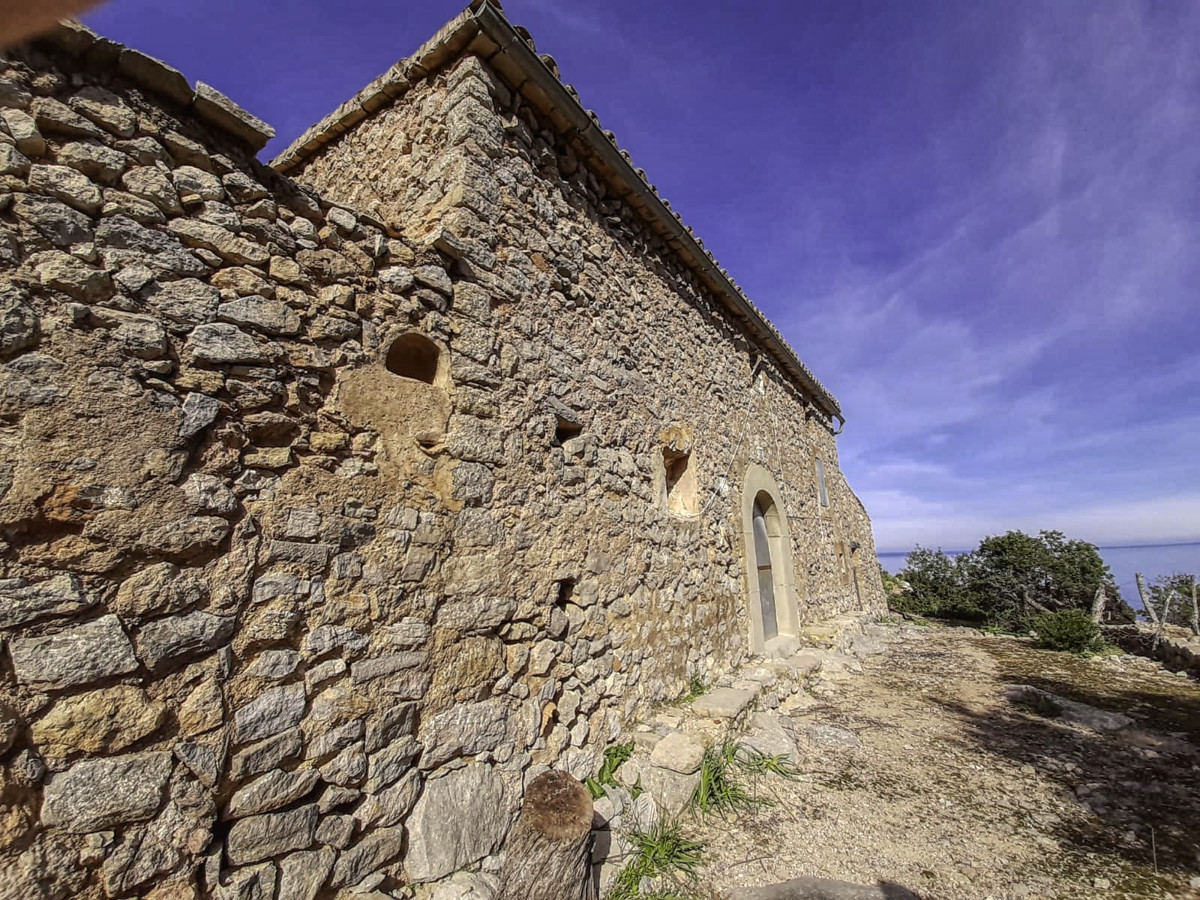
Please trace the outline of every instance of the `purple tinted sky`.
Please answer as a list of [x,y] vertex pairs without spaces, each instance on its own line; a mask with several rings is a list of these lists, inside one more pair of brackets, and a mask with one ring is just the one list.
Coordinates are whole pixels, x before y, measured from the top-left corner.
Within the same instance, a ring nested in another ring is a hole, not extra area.
[[[508,0],[505,12],[530,31],[651,178],[842,402],[850,421],[840,442],[843,468],[873,516],[881,549],[904,549],[916,542],[960,548],[1002,528],[1055,528],[1105,544],[1200,538],[1200,6],[1192,2],[1103,0],[980,0],[970,3],[816,0],[738,4],[676,0]],[[100,32],[149,52],[231,95],[280,131],[265,158],[426,39],[466,1],[298,0],[285,4],[222,0],[117,0],[84,18]]]

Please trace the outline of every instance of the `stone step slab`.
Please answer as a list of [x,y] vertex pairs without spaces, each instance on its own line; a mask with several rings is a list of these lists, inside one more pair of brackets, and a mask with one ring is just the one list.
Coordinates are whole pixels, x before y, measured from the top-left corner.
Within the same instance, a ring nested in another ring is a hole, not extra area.
[[695,699],[691,708],[699,716],[721,719],[735,719],[743,713],[755,699],[757,692],[729,687],[714,690]]

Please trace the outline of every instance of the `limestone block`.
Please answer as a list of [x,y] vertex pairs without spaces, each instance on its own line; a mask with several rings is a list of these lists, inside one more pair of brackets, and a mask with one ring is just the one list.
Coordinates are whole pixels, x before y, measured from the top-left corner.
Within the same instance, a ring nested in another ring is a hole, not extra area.
[[223,321],[245,327],[258,329],[272,335],[293,335],[299,332],[301,325],[299,314],[278,300],[257,296],[249,296],[222,303],[218,309],[218,317]]
[[334,889],[358,884],[369,875],[399,856],[403,848],[404,828],[399,825],[389,828],[378,828],[365,835],[353,846],[343,852],[337,861],[329,881],[329,886]]
[[218,738],[219,743],[216,748],[205,743],[189,741],[177,743],[173,750],[175,757],[180,761],[207,787],[215,788],[221,776],[221,768],[225,758],[223,739]]
[[189,325],[201,325],[211,322],[217,315],[220,298],[219,292],[214,288],[196,279],[189,278],[165,283],[148,292],[147,299],[152,308],[167,319]]
[[11,78],[0,78],[0,107],[27,109],[32,99],[32,95],[17,81]]
[[9,646],[16,677],[20,683],[45,690],[59,690],[113,676],[127,674],[136,670],[138,663],[129,640],[116,617],[108,615],[48,636],[13,639]]
[[766,756],[781,756],[794,765],[800,761],[795,739],[785,726],[786,719],[780,716],[763,712],[752,715],[747,733],[741,742],[751,750]]
[[351,676],[354,684],[360,684],[405,670],[420,667],[427,661],[428,656],[425,652],[413,651],[404,651],[360,660],[351,664]]
[[226,843],[226,855],[233,865],[243,865],[264,860],[294,850],[302,850],[313,844],[318,818],[317,805],[310,804],[282,812],[265,814],[237,820],[230,829]]
[[719,688],[695,699],[692,704],[692,708],[698,715],[721,719],[731,719],[735,718],[748,708],[755,698],[755,692],[748,690],[740,690],[732,688]]
[[101,868],[101,876],[107,896],[127,896],[156,877],[175,870],[183,861],[184,853],[189,849],[198,849],[206,840],[209,822],[204,818],[192,818],[182,812],[176,804],[170,802],[164,811],[146,826],[126,829],[122,843],[106,857]]
[[313,769],[302,769],[290,772],[275,768],[240,789],[230,798],[222,817],[226,819],[235,819],[270,811],[292,803],[309,793],[317,785],[319,774]]
[[[314,900],[332,869],[336,855],[334,850],[327,847],[318,850],[293,853],[278,861],[279,880],[276,900]],[[316,836],[320,843],[330,843],[321,839],[320,830]]]
[[65,772],[53,777],[46,786],[41,817],[44,825],[61,826],[73,833],[82,834],[149,819],[158,810],[172,769],[172,758],[169,752],[145,752],[103,759],[92,759],[79,762]]
[[205,201],[220,201],[225,199],[225,193],[223,185],[219,178],[211,173],[190,165],[185,165],[172,170],[171,176],[176,189],[180,195],[194,195]]
[[125,579],[121,584],[110,608],[127,621],[178,612],[201,602],[206,595],[206,588],[194,578],[182,575],[175,564],[165,562],[151,565]]
[[69,166],[61,165],[45,165],[39,164],[31,166],[28,177],[30,188],[37,192],[49,195],[89,215],[98,214],[102,204],[101,190],[84,175]]
[[401,703],[390,706],[376,714],[367,724],[365,748],[369,754],[374,752],[403,736],[413,734],[416,728],[417,703]]
[[63,574],[27,586],[12,578],[0,582],[0,629],[9,629],[41,618],[67,616],[90,608],[96,604],[97,600],[83,592],[79,581],[74,575]]
[[183,211],[175,187],[166,174],[153,165],[143,165],[129,170],[122,175],[121,184],[128,193],[154,204],[160,211],[168,215],[177,215]]
[[363,831],[379,827],[387,827],[401,822],[414,808],[423,783],[420,772],[413,770],[408,772],[396,782],[374,794],[369,794],[355,811],[353,817]]
[[304,647],[305,654],[318,657],[336,650],[343,652],[360,652],[366,649],[369,643],[366,637],[348,626],[334,625],[323,625],[311,630],[305,638]]
[[369,793],[377,793],[395,782],[403,775],[412,768],[415,760],[421,751],[421,747],[412,737],[406,736],[395,741],[387,747],[372,753],[369,759],[368,774],[364,789]]
[[55,247],[64,247],[92,240],[93,230],[91,220],[83,214],[56,200],[34,194],[20,193],[14,195],[10,208],[11,213],[20,221],[26,222]]
[[687,808],[694,793],[700,782],[701,776],[699,769],[689,774],[683,774],[655,766],[648,766],[642,772],[642,786],[654,800],[657,808],[669,816],[674,816],[681,813]]
[[105,134],[92,123],[61,102],[49,97],[37,97],[30,103],[30,111],[39,129],[44,132],[80,137],[103,138]]
[[215,476],[195,472],[183,485],[185,495],[198,511],[222,515],[228,515],[237,509],[237,499],[223,480]]
[[30,168],[30,160],[13,145],[0,143],[0,176],[9,176],[24,177]]
[[367,773],[368,767],[368,759],[364,752],[362,743],[358,742],[345,748],[332,759],[320,768],[321,777],[327,782],[342,787],[356,786],[361,784]]
[[118,66],[122,72],[147,89],[162,95],[185,107],[190,103],[193,93],[187,79],[178,71],[160,60],[135,50],[126,48],[118,56]]
[[192,655],[209,652],[228,643],[233,635],[236,619],[232,616],[217,616],[201,610],[185,615],[155,620],[143,626],[137,637],[138,655],[149,669],[154,669]]
[[509,737],[509,722],[512,712],[507,701],[498,698],[480,702],[458,704],[446,711],[424,719],[419,729],[419,739],[424,748],[420,764],[423,769],[435,768],[456,757],[472,755],[496,748]]
[[[274,863],[268,863],[235,869],[227,878],[224,884],[218,883],[219,855],[209,858],[214,860],[209,883],[217,885],[212,893],[213,900],[273,900],[276,895],[276,887],[278,879],[278,871]],[[183,900],[192,900],[189,896]]]
[[501,777],[488,766],[475,764],[429,781],[407,822],[409,846],[404,865],[409,878],[414,884],[435,881],[488,855],[500,845],[510,826],[513,808]]
[[39,336],[40,326],[38,316],[28,302],[28,295],[23,291],[11,287],[0,289],[0,358],[4,358],[36,345]]
[[76,752],[95,753],[112,753],[123,749],[155,731],[164,717],[165,705],[150,700],[141,688],[128,685],[117,685],[112,687],[59,699],[49,711],[31,723],[31,735],[34,744],[43,756],[62,757]]
[[257,151],[276,135],[275,129],[243,109],[223,94],[203,82],[196,81],[193,106],[197,115],[209,121],[246,142],[251,149]]
[[227,261],[236,265],[248,265],[264,267],[268,264],[270,255],[265,248],[237,235],[218,225],[191,219],[172,219],[168,225],[169,230],[187,244],[212,251]]
[[278,681],[288,677],[298,668],[300,661],[300,655],[298,651],[288,649],[266,650],[258,656],[246,670],[246,676],[269,680]]
[[254,700],[238,709],[234,715],[235,736],[238,743],[245,744],[282,732],[297,725],[303,716],[306,702],[304,685],[293,684],[272,688],[264,691]]
[[269,737],[251,745],[235,754],[231,762],[230,771],[231,777],[237,780],[262,773],[299,757],[304,746],[300,728],[293,728],[279,734]]
[[323,760],[338,753],[346,747],[360,740],[364,733],[364,723],[360,720],[354,720],[342,725],[312,736],[307,746],[306,757],[310,760]]
[[20,109],[2,109],[0,113],[0,118],[3,122],[4,127],[12,137],[18,150],[24,155],[30,157],[39,157],[45,154],[47,150],[47,145],[32,116]]
[[221,365],[244,363],[252,364],[269,362],[269,358],[265,350],[250,335],[231,324],[221,322],[202,325],[193,330],[186,344],[186,350],[193,360]]
[[323,815],[318,826],[316,837],[318,843],[330,846],[339,849],[344,849],[351,843],[356,827],[355,816],[344,814],[342,815]]
[[685,732],[673,731],[657,743],[650,758],[652,765],[685,775],[696,772],[700,767],[705,751],[704,743],[695,735]]
[[76,91],[68,102],[72,108],[94,123],[118,137],[129,138],[136,132],[137,118],[136,114],[128,108],[119,96],[101,87],[94,85],[87,85]]
[[43,286],[64,292],[76,300],[88,303],[100,302],[111,297],[114,291],[112,280],[108,273],[98,270],[68,254],[56,251],[48,251],[38,257],[35,270],[39,280]]

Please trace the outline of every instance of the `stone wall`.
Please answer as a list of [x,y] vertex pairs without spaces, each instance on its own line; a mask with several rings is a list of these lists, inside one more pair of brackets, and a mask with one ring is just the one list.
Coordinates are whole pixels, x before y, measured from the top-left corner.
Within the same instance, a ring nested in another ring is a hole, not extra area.
[[1161,661],[1168,670],[1176,672],[1185,672],[1194,677],[1200,677],[1200,639],[1185,628],[1169,625],[1160,635],[1154,627],[1136,624],[1131,625],[1103,627],[1103,632],[1106,637],[1127,653]]
[[[567,141],[477,57],[468,56],[444,72],[411,85],[402,100],[359,123],[290,172],[325,195],[370,210],[419,245],[438,245],[454,257],[453,278],[485,288],[492,308],[487,341],[472,340],[474,357],[452,356],[457,386],[473,391],[477,377],[505,400],[482,421],[456,416],[464,428],[501,435],[525,432],[522,451],[497,469],[497,506],[553,524],[542,537],[551,558],[567,557],[602,534],[626,561],[620,578],[604,580],[652,593],[677,578],[676,554],[693,553],[682,569],[707,572],[679,598],[699,616],[713,602],[713,624],[739,620],[735,628],[704,631],[731,659],[743,647],[747,626],[743,599],[746,574],[738,508],[743,475],[752,463],[767,467],[779,486],[790,526],[802,622],[878,605],[882,596],[869,518],[841,475],[832,423],[724,314],[716,300],[640,220],[636,212],[583,164]],[[698,517],[672,515],[661,497],[663,449],[689,451],[700,495]],[[557,454],[552,435],[555,416],[579,423],[598,460],[580,467],[576,453]],[[673,617],[651,597],[645,607],[650,627],[662,627]],[[678,674],[699,663],[698,656],[666,660],[655,645],[658,661]],[[819,505],[815,460],[825,463],[829,504]],[[538,578],[537,561],[515,558],[508,567]],[[625,549],[642,547],[648,558],[640,567]],[[584,497],[564,516],[559,514],[564,497]],[[492,369],[481,377],[478,369],[491,355]]]
[[[438,879],[497,850],[528,778],[552,763],[586,775],[607,743],[651,703],[676,695],[693,673],[712,679],[747,656],[749,637],[739,480],[750,462],[773,472],[788,519],[803,618],[882,604],[867,517],[839,474],[831,426],[660,252],[639,238],[630,212],[589,193],[587,176],[567,176],[537,128],[491,98],[503,88],[471,57],[363,126],[389,129],[385,159],[406,156],[404,169],[372,164],[362,129],[304,173],[319,195],[253,161],[254,120],[150,59],[73,29],[0,62],[0,756],[0,897],[310,897]],[[813,457],[827,463],[830,507],[817,503]],[[370,177],[381,197],[351,196],[348,185]],[[857,542],[861,600],[848,565]],[[684,453],[691,468],[667,497]]]

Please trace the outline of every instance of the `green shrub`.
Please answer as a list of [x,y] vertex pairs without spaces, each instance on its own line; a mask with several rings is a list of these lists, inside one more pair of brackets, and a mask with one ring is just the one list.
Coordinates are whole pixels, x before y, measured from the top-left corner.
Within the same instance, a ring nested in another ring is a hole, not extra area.
[[1063,611],[1039,615],[1034,619],[1033,628],[1037,636],[1036,646],[1048,649],[1066,651],[1078,653],[1093,652],[1103,649],[1104,643],[1098,627],[1093,620],[1089,612],[1079,609],[1069,609]]

